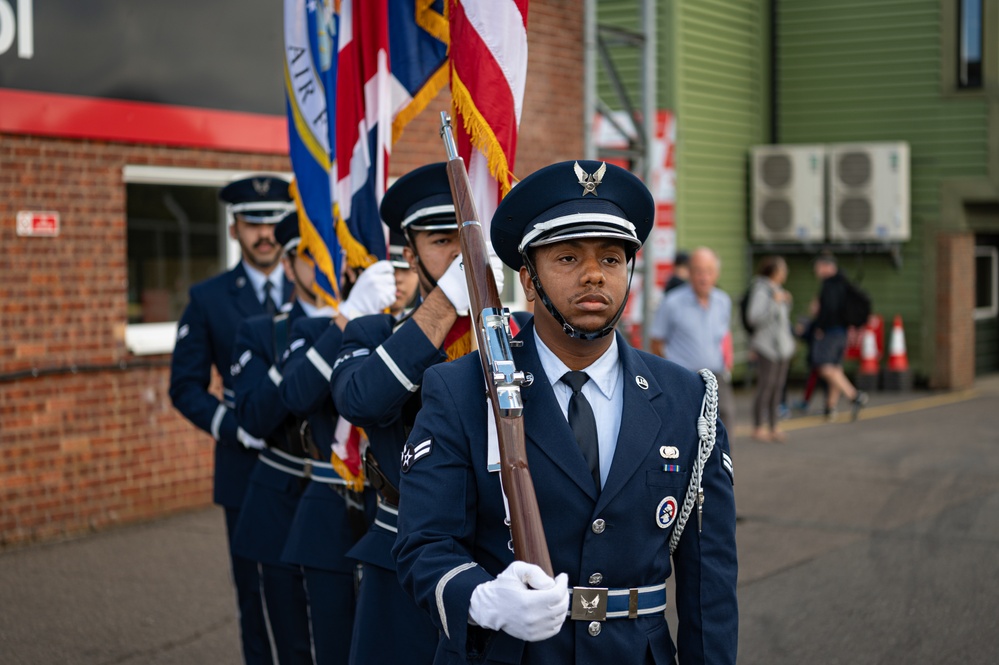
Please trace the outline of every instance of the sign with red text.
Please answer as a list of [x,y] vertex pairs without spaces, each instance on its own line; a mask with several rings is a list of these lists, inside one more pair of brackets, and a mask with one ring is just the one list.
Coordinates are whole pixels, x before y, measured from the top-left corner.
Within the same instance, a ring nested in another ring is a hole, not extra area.
[[18,211],[16,219],[16,232],[18,236],[54,237],[59,235],[60,225],[59,213],[52,211]]

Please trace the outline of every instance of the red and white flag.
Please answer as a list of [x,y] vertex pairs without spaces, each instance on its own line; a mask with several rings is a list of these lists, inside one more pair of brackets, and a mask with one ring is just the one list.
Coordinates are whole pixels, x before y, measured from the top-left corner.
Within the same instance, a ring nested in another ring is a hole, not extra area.
[[456,145],[466,163],[477,211],[485,233],[489,238],[489,223],[499,201],[513,185],[513,171],[527,70],[527,24],[528,0],[448,0],[449,51]]

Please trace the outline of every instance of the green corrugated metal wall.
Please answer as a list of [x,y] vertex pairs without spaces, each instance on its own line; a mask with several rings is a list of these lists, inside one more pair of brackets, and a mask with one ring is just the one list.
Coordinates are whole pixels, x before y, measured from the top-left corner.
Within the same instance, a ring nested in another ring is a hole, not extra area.
[[737,300],[747,281],[747,151],[751,145],[768,142],[768,13],[763,0],[700,0],[696,2],[677,2],[672,6],[675,107],[677,115],[677,237],[679,247],[710,246],[721,256],[723,267],[720,285]]
[[[941,0],[852,1],[778,0],[778,86],[779,142],[784,143],[825,143],[863,141],[908,141],[911,149],[911,214],[913,237],[903,248],[903,269],[896,271],[886,257],[840,257],[848,275],[864,272],[864,284],[874,298],[875,310],[890,319],[896,313],[904,317],[909,358],[916,371],[927,375],[932,369],[932,316],[935,291],[932,260],[936,229],[949,220],[939,220],[941,180],[987,175],[987,105],[983,99],[941,95]],[[796,294],[797,309],[802,310],[814,292],[815,283],[806,260],[792,261],[791,290]]]

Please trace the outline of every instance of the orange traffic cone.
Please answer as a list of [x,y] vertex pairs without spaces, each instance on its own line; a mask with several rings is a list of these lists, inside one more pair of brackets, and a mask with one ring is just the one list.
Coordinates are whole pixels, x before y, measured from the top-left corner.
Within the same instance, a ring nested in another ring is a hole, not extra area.
[[862,330],[861,347],[861,356],[856,386],[859,390],[868,391],[877,389],[880,371],[876,336],[873,328],[866,324]]
[[890,342],[890,352],[888,362],[888,371],[903,372],[909,369],[904,333],[901,316],[897,314],[894,319]]
[[895,315],[893,324],[889,347],[889,358],[883,380],[884,389],[888,391],[908,391],[912,389],[913,381],[912,373],[909,368],[904,333],[901,316]]

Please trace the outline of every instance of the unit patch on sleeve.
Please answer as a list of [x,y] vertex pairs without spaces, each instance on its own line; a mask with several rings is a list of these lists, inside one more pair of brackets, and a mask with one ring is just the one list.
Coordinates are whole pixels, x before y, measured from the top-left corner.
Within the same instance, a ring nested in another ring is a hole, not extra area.
[[413,465],[419,460],[429,455],[432,450],[432,439],[428,439],[417,444],[407,443],[403,450],[401,457],[401,471],[406,474]]

